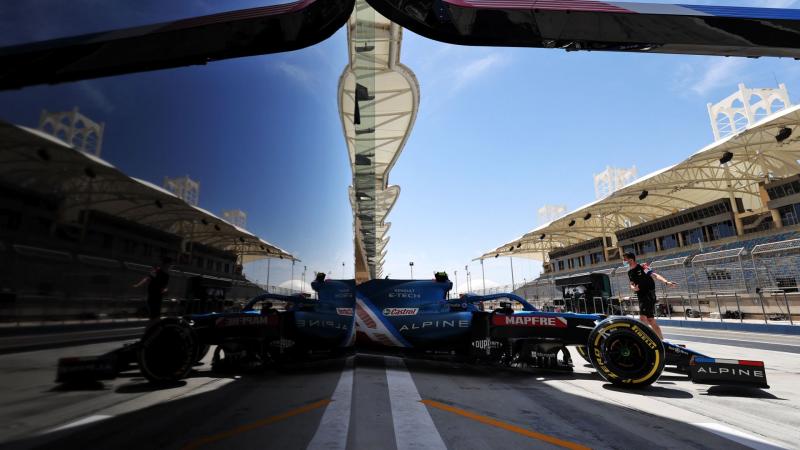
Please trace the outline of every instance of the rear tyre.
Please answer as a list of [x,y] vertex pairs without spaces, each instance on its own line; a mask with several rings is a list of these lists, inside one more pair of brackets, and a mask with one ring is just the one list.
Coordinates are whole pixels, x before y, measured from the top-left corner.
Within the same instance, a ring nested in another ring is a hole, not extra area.
[[620,317],[615,317],[604,320],[597,325],[590,335],[587,348],[591,362],[595,368],[605,380],[615,385],[627,387],[642,387],[650,385],[658,379],[664,368],[665,360],[665,352],[663,344],[653,330],[647,325],[637,320]]
[[210,345],[206,344],[198,344],[196,347],[196,353],[194,358],[194,362],[199,364],[202,360],[208,353],[210,349]]
[[579,345],[577,346],[576,347],[577,353],[587,362],[591,364],[592,362],[586,345]]
[[141,340],[137,355],[139,366],[142,373],[151,383],[169,383],[185,378],[191,370],[198,352],[197,350],[195,333],[187,323],[180,319],[163,319],[148,328]]

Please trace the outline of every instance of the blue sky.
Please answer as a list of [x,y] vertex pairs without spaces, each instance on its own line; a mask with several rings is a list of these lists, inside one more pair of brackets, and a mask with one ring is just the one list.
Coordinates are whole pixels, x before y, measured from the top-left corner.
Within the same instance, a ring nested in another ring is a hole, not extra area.
[[[388,220],[393,223],[384,272],[398,278],[409,277],[408,261],[414,261],[414,276],[428,276],[435,270],[458,271],[462,283],[465,264],[469,264],[476,288],[480,282],[480,264],[470,261],[487,250],[515,238],[538,225],[536,211],[543,204],[562,204],[573,209],[594,199],[592,176],[609,165],[637,167],[641,175],[679,161],[713,140],[705,103],[718,101],[733,92],[740,81],[757,88],[786,83],[794,101],[800,98],[800,62],[790,60],[563,52],[551,50],[459,47],[431,41],[404,31],[401,61],[415,72],[421,87],[420,113],[404,151],[391,174],[390,183],[401,185],[402,193]],[[352,276],[352,218],[347,193],[351,175],[337,110],[336,86],[346,60],[345,34],[344,29],[315,47],[290,53],[232,60],[192,67],[0,93],[0,119],[35,127],[41,109],[65,110],[77,105],[88,116],[106,123],[103,157],[131,175],[161,184],[163,177],[188,175],[201,182],[200,205],[216,213],[235,207],[248,212],[248,229],[302,258],[295,272],[322,270],[340,278],[344,261],[346,276]],[[181,2],[167,10],[153,1],[148,14],[127,15],[107,8],[108,22],[76,13],[56,22],[44,13],[55,0],[40,0],[29,5],[40,31],[34,36],[28,23],[17,27],[16,42],[80,31],[97,31],[105,23],[128,25],[216,11],[212,2]],[[508,258],[486,261],[486,280],[510,283]],[[516,282],[536,277],[541,267],[539,262],[514,258]],[[283,261],[272,265],[272,283],[288,280],[290,266]],[[792,1],[742,1],[736,5],[799,7]],[[0,25],[12,26],[19,11],[0,8]],[[262,282],[266,275],[265,265],[256,265],[249,273]],[[235,7],[251,6],[259,1],[236,2]]]

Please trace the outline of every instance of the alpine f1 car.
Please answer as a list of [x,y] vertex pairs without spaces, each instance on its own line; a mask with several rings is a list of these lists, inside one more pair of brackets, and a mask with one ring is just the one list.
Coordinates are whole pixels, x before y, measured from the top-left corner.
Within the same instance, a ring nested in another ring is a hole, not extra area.
[[[353,351],[354,281],[330,281],[312,283],[319,299],[310,299],[301,295],[289,296],[266,293],[251,299],[241,311],[190,315],[186,317],[165,318],[148,326],[140,340],[109,353],[94,357],[65,358],[59,359],[57,382],[65,382],[111,379],[136,364],[146,378],[153,382],[168,382],[185,378],[196,364],[206,356],[211,346],[215,346],[212,363],[215,370],[242,369],[277,362],[286,362],[339,356]],[[284,305],[281,311],[273,307],[276,302]]]
[[[153,381],[172,381],[185,377],[212,345],[216,346],[213,362],[215,369],[236,366],[297,361],[348,354],[360,350],[400,353],[407,356],[451,358],[478,364],[563,371],[573,371],[573,364],[568,346],[577,346],[578,353],[608,382],[625,387],[646,386],[656,382],[666,365],[685,373],[696,383],[741,385],[768,388],[763,362],[715,359],[684,347],[662,341],[646,324],[628,317],[539,311],[522,298],[510,293],[446,299],[452,283],[443,275],[434,280],[374,280],[355,286],[354,282],[319,279],[312,284],[318,299],[267,294],[254,298],[241,312],[208,314],[163,319],[149,327],[139,342],[107,355],[89,359],[64,359],[59,364],[59,380],[112,377],[120,370],[135,362],[146,377]],[[275,300],[286,301],[285,311],[277,311],[268,303]],[[486,310],[489,301],[500,304],[499,308]],[[514,301],[522,308],[511,308]]]

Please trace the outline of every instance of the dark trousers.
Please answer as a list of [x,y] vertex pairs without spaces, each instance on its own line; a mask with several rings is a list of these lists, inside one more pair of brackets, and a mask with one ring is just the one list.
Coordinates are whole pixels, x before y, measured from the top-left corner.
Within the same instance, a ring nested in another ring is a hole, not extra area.
[[162,295],[155,295],[151,294],[148,296],[147,303],[149,318],[152,320],[160,319],[161,313]]

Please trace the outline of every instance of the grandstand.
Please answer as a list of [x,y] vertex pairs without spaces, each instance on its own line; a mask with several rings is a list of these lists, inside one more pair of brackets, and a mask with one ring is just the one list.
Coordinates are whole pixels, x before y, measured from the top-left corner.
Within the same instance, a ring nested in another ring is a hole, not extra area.
[[[771,113],[754,113],[731,134],[723,137],[679,163],[643,177],[590,204],[577,209],[483,255],[481,259],[503,256],[519,256],[543,260],[544,272],[541,277],[517,289],[518,293],[546,308],[564,306],[564,280],[576,279],[597,273],[608,275],[612,284],[607,305],[619,304],[631,310],[636,308],[628,283],[626,270],[621,267],[621,253],[630,251],[681,286],[677,290],[659,287],[665,314],[721,318],[725,317],[794,320],[800,312],[800,122],[800,106],[788,105],[786,88],[749,90],[740,85],[739,101],[760,105],[784,104],[787,108]],[[727,110],[709,105],[712,124],[719,123],[713,115]],[[738,99],[735,94],[723,101],[730,104]]]
[[132,317],[142,312],[146,293],[143,288],[135,289],[131,286],[144,277],[164,256],[172,259],[171,278],[164,308],[166,313],[191,312],[222,308],[262,292],[262,288],[249,281],[241,272],[244,264],[266,258],[295,259],[292,255],[253,234],[177,197],[173,193],[145,181],[130,177],[101,159],[40,131],[0,122],[0,281],[0,315],[3,321]]

